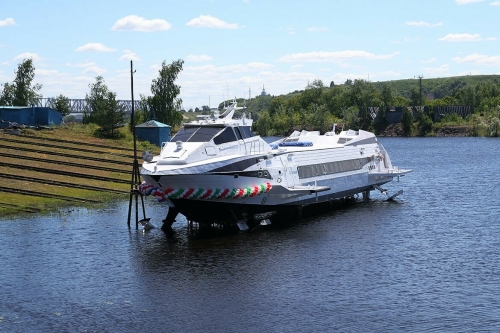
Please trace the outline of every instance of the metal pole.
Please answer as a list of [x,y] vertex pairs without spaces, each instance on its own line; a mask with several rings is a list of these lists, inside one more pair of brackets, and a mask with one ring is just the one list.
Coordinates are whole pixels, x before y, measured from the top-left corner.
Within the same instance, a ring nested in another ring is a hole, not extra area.
[[133,62],[131,59],[130,63],[131,69],[131,99],[132,103],[131,112],[131,121],[133,134],[134,148],[134,160],[138,159],[137,158],[136,151],[136,140],[135,121],[134,99],[133,84],[133,73],[134,75],[133,66]]

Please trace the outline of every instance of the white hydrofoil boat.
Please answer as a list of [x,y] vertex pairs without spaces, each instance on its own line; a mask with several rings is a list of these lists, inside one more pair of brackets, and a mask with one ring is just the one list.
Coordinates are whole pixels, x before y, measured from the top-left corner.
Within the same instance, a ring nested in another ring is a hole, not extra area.
[[[398,168],[392,165],[389,155],[374,134],[362,130],[356,131],[351,130],[335,133],[335,128],[321,136],[319,132],[297,131],[288,137],[270,144],[251,132],[252,120],[244,115],[239,119],[234,119],[234,111],[239,109],[234,101],[221,115],[215,113],[213,117],[201,118],[182,127],[169,142],[163,143],[160,155],[156,156],[145,155],[141,173],[144,180],[139,189],[146,195],[152,195],[168,204],[169,210],[162,229],[169,230],[179,212],[186,216],[188,220],[197,222],[203,225],[217,224],[237,226],[243,230],[282,219],[285,216],[299,216],[304,207],[352,197],[360,193],[367,197],[372,189],[387,193],[380,186],[413,170]],[[387,197],[391,198],[401,193],[399,192]]]

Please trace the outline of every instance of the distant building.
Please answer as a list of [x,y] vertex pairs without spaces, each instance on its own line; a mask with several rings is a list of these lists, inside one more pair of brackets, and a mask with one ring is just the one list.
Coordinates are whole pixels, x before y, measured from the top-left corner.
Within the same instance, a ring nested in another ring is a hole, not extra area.
[[62,114],[58,111],[48,107],[16,107],[0,106],[0,119],[3,124],[10,122],[14,122],[19,124],[31,126],[38,126],[61,125],[62,121]]

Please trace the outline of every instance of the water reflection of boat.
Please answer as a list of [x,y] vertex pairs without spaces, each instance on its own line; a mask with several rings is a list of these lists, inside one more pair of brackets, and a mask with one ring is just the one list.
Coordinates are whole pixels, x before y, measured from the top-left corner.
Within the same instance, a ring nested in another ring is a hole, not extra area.
[[288,137],[269,144],[259,136],[255,136],[251,130],[252,120],[244,115],[235,120],[236,102],[232,103],[221,116],[216,112],[213,117],[200,119],[184,125],[170,141],[163,144],[160,155],[152,157],[146,156],[141,172],[144,181],[140,188],[143,193],[153,195],[160,201],[165,201],[170,207],[162,229],[169,230],[179,212],[186,216],[188,220],[195,221],[203,225],[217,224],[237,226],[244,231],[261,223],[269,224],[286,216],[299,216],[305,206],[328,203],[335,199],[348,198],[361,193],[367,198],[371,190],[376,189],[388,193],[379,186],[411,171],[400,169],[392,165],[389,155],[374,134],[362,130],[356,131],[351,130],[335,133],[335,128],[321,136],[319,132],[295,132]]

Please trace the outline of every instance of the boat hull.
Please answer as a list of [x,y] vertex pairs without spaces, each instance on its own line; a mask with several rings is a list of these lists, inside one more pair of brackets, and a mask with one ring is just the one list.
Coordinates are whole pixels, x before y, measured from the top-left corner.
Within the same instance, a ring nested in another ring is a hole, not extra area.
[[[162,176],[155,179],[149,176],[143,176],[148,184],[154,184],[167,195],[154,195],[161,201],[165,201],[188,219],[203,225],[219,224],[220,225],[235,226],[242,221],[246,222],[250,228],[256,226],[264,219],[269,218],[275,224],[282,224],[303,216],[304,208],[311,214],[316,210],[321,211],[325,205],[329,207],[335,205],[335,201],[350,201],[357,194],[373,190],[375,185],[379,186],[391,181],[393,177],[380,178],[375,181],[370,178],[368,172],[360,172],[332,177],[320,177],[299,187],[287,187],[282,185],[275,180],[266,178],[267,173],[261,172],[262,177],[250,177],[230,175],[200,175]],[[257,187],[263,188],[266,183],[265,189],[259,193],[246,192],[238,196],[242,189],[249,189]],[[225,184],[226,188],[216,188],[221,184]]]

